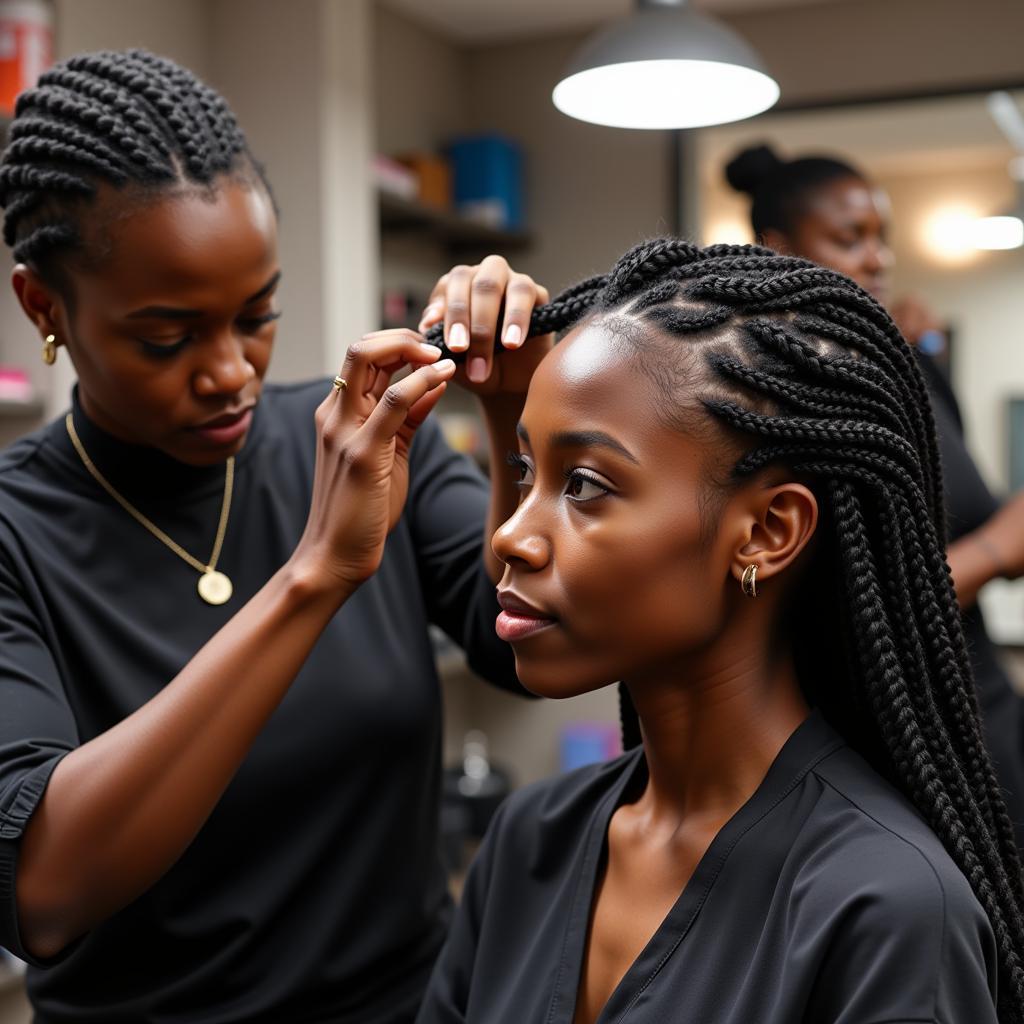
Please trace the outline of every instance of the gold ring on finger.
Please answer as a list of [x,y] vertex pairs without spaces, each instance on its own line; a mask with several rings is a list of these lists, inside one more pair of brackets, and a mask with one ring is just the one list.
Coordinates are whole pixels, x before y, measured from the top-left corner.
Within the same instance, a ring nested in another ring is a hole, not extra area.
[[336,392],[340,392],[348,387],[348,383],[342,376],[336,376],[333,380],[333,387]]

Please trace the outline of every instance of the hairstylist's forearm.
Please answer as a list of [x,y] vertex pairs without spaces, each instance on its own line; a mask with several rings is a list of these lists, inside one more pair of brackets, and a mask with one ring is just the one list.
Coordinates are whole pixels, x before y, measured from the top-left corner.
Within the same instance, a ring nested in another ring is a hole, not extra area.
[[480,403],[488,434],[491,494],[484,540],[484,558],[488,573],[496,584],[504,572],[504,563],[495,556],[491,548],[491,539],[498,527],[514,513],[519,501],[519,491],[513,474],[506,464],[508,452],[519,452],[519,443],[516,430],[525,402],[525,393],[490,397]]
[[142,894],[176,862],[208,817],[265,723],[282,699],[327,622],[349,595],[319,585],[289,562],[225,625],[163,690],[125,720],[68,754],[56,767],[44,795],[24,834],[18,865],[17,894],[20,928],[26,949],[46,959]]
[[949,547],[947,555],[960,605],[964,609],[974,605],[979,592],[986,583],[996,578],[1017,579],[1024,574],[1024,490],[1012,496],[989,520],[976,530],[960,538]]

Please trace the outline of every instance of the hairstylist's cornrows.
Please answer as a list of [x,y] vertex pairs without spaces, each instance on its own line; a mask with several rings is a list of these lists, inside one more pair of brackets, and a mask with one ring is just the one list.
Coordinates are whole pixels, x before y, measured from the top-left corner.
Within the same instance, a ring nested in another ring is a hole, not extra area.
[[16,258],[43,272],[57,252],[81,245],[81,206],[95,196],[98,183],[149,190],[181,183],[210,185],[218,175],[244,169],[262,174],[248,151],[244,137],[225,101],[188,71],[170,61],[142,50],[78,55],[53,67],[40,77],[38,85],[19,96],[9,142],[0,165],[0,203],[5,209],[4,238]]
[[[695,409],[723,429],[724,449],[738,452],[731,479],[738,482],[771,463],[785,465],[814,489],[822,511],[816,547],[788,618],[801,685],[839,731],[899,785],[921,811],[969,881],[991,922],[1000,950],[1000,1020],[1024,1023],[1024,894],[1014,834],[980,730],[977,703],[945,552],[945,525],[936,435],[925,388],[913,355],[882,308],[868,294],[839,274],[756,247],[718,246],[702,249],[676,239],[647,242],[626,254],[606,277],[591,278],[533,312],[530,334],[546,333],[608,314],[607,327],[631,320],[637,329],[620,331],[624,346],[635,348],[636,366],[665,391],[665,409]],[[636,713],[622,692],[624,743],[640,742]],[[686,357],[684,375],[653,371],[671,361],[673,350]]]

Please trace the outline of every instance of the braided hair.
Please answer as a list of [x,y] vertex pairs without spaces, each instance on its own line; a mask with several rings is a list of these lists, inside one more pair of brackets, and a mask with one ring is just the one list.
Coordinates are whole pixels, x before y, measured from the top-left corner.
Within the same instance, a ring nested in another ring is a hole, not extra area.
[[[975,692],[945,552],[944,505],[934,423],[922,378],[913,354],[880,304],[843,275],[757,246],[716,245],[703,249],[676,239],[658,239],[633,248],[606,275],[588,279],[533,312],[530,334],[563,330],[595,316],[624,339],[636,365],[662,389],[669,411],[694,406],[736,454],[728,480],[737,485],[768,464],[783,464],[814,490],[822,513],[809,565],[787,612],[798,676],[810,702],[918,807],[968,880],[991,921],[1000,954],[999,1010],[1003,1021],[1024,1022],[1024,894],[1014,833],[981,733]],[[620,685],[625,746],[640,743],[639,723],[626,689]],[[427,337],[440,341],[437,327]]]
[[84,247],[82,218],[85,206],[95,199],[101,183],[144,199],[155,192],[177,186],[211,187],[220,174],[254,175],[267,187],[261,169],[252,157],[234,116],[222,97],[174,62],[142,50],[81,54],[55,65],[41,76],[37,86],[19,95],[9,143],[0,162],[0,203],[4,208],[4,238],[18,261],[25,262],[53,285],[60,281],[59,257]]

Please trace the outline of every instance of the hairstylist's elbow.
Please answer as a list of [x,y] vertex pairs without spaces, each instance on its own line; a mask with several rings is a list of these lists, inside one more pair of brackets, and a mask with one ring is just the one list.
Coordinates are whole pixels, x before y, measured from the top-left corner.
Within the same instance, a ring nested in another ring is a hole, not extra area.
[[48,884],[22,863],[19,867],[16,883],[16,898],[19,933],[24,950],[35,959],[45,961],[57,957],[87,929],[74,927],[74,910],[68,906],[66,900],[57,897],[56,887]]

